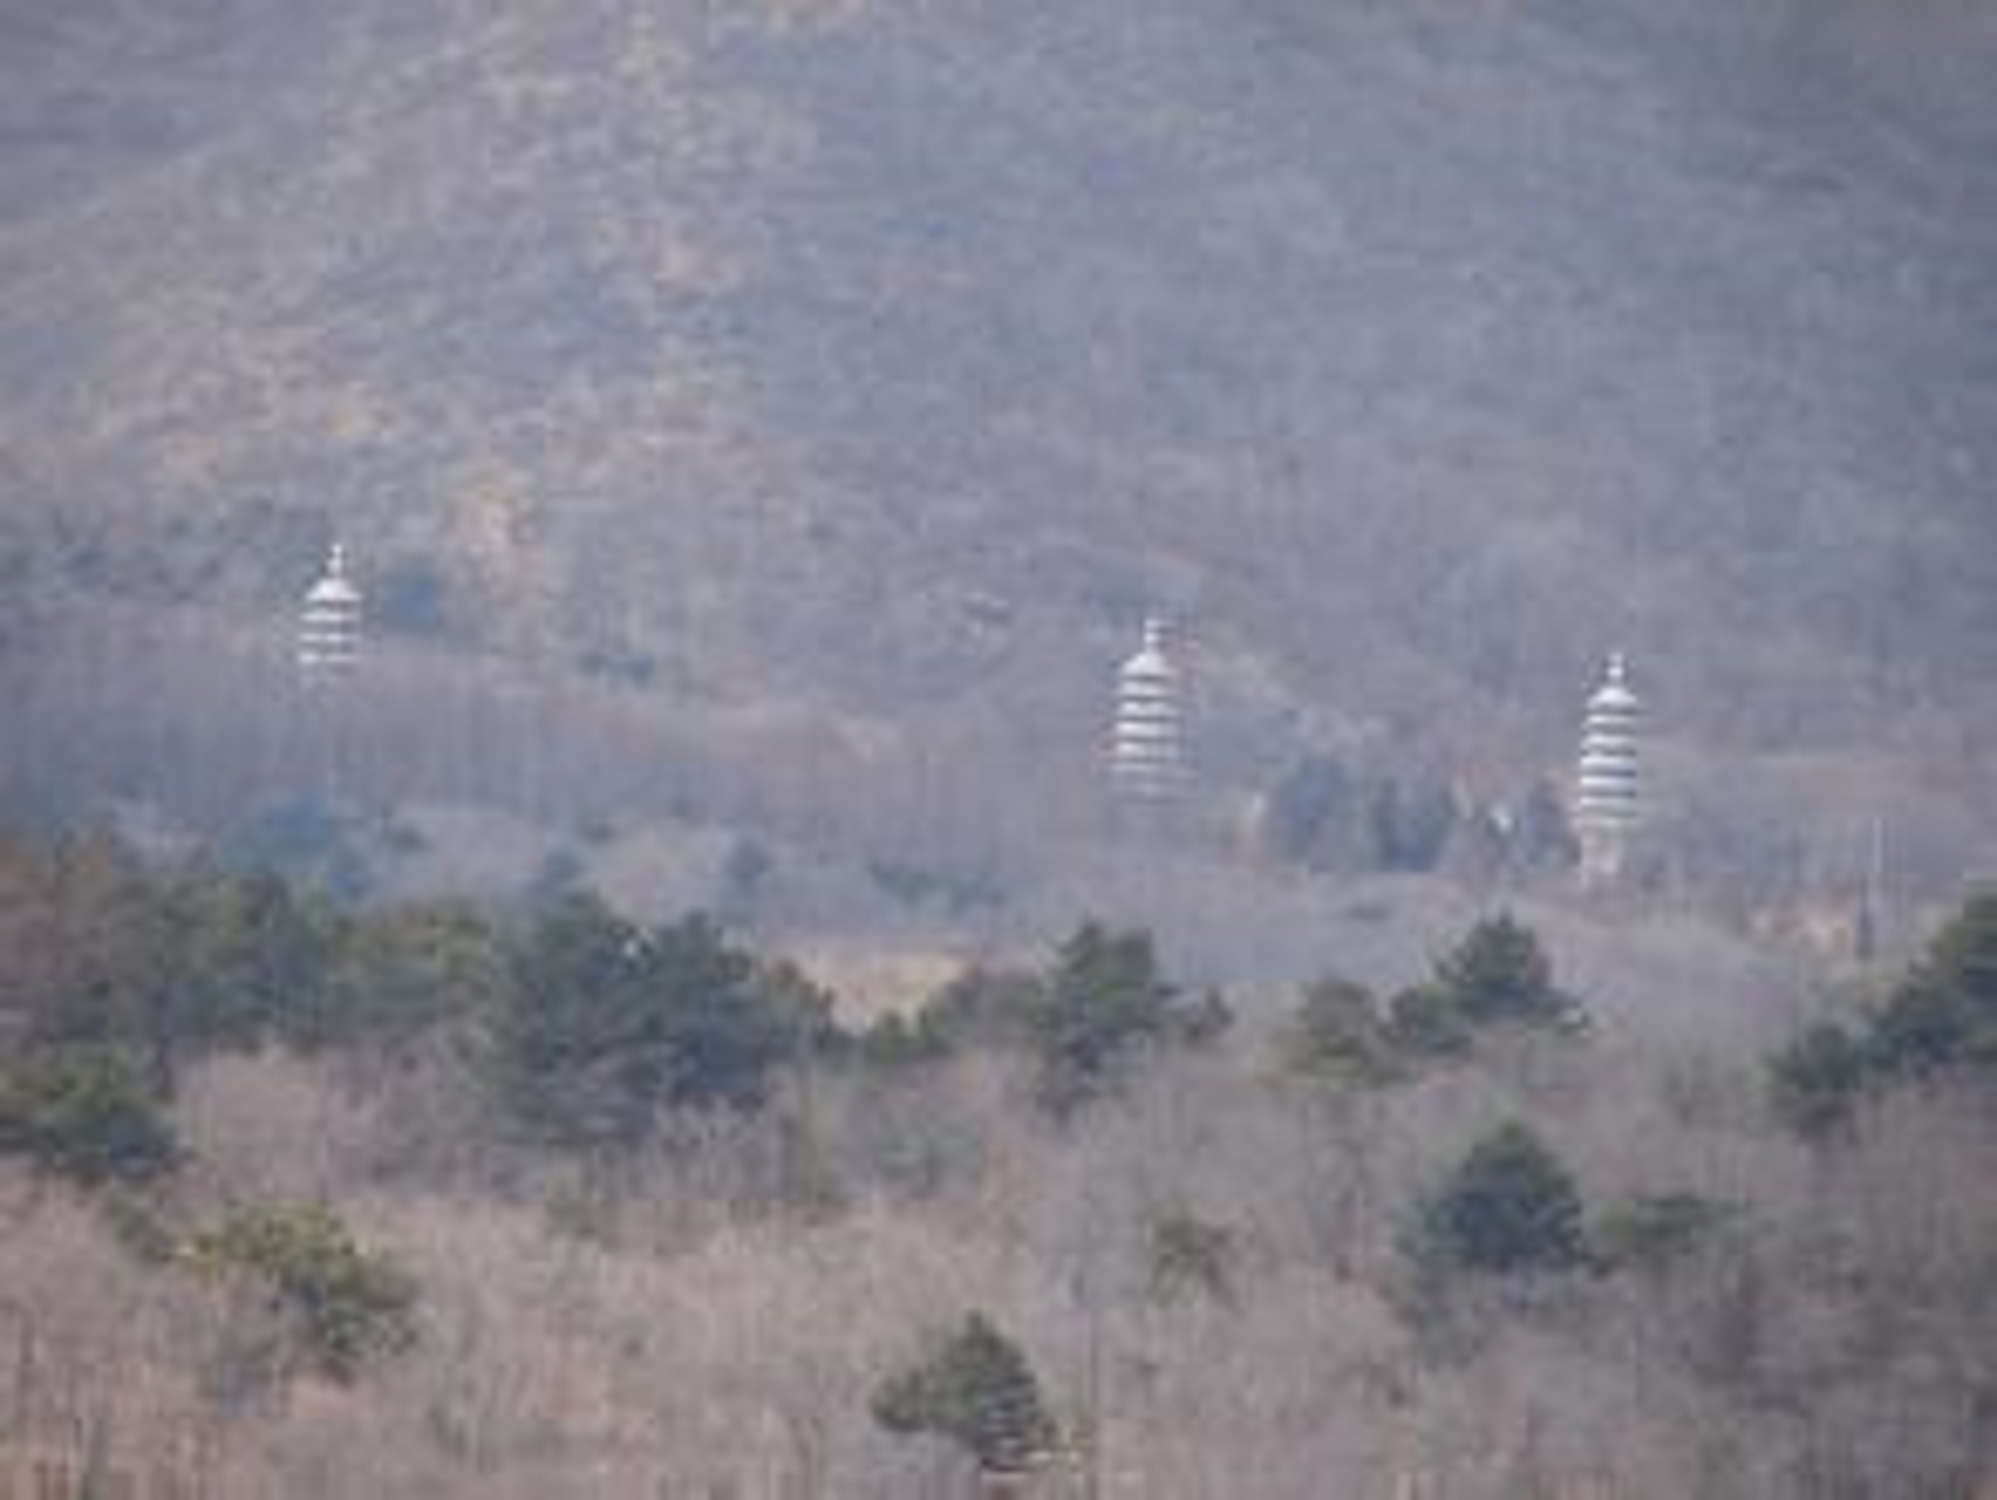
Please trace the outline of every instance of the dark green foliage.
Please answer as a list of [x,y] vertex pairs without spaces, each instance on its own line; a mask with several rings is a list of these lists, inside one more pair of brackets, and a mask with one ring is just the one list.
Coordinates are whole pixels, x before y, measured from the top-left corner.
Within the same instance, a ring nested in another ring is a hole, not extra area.
[[352,1379],[369,1357],[401,1350],[415,1340],[416,1284],[386,1257],[361,1248],[338,1218],[322,1206],[262,1206],[238,1212],[216,1227],[193,1236],[182,1251],[187,1264],[211,1274],[249,1273],[267,1284],[292,1327],[299,1358],[306,1368],[340,1382]]
[[1475,925],[1437,967],[1434,983],[1474,1026],[1503,1022],[1553,1022],[1574,1014],[1576,1004],[1554,986],[1550,963],[1534,932],[1505,913]]
[[108,840],[60,842],[44,850],[0,847],[0,915],[22,936],[0,959],[0,1012],[13,1011],[12,1028],[30,1052],[94,1047],[133,1059],[156,1094],[170,1091],[181,1058],[217,1050],[255,1048],[275,1039],[298,1048],[366,1045],[397,1048],[429,1029],[491,1017],[510,978],[510,952],[492,922],[466,906],[421,903],[357,912],[274,872],[240,872],[205,864],[151,869]]
[[1436,965],[1431,979],[1395,993],[1382,1014],[1370,993],[1360,986],[1331,978],[1310,989],[1284,1041],[1286,1060],[1299,1072],[1375,1085],[1402,1078],[1424,1061],[1464,1057],[1474,1049],[1480,1030],[1510,1023],[1577,1032],[1586,1022],[1578,1003],[1555,987],[1550,962],[1532,931],[1505,914],[1478,924]]
[[868,1066],[891,1071],[911,1067],[946,1056],[944,1044],[898,1011],[889,1011],[876,1019],[860,1035],[858,1041],[859,1056]]
[[1932,940],[1922,969],[1929,981],[1963,995],[1979,1013],[1987,1014],[1997,1003],[1997,887],[1972,893],[1959,911]]
[[1404,1073],[1397,1042],[1371,991],[1354,982],[1328,976],[1309,987],[1281,1042],[1285,1065],[1306,1077],[1373,1086],[1391,1081]]
[[170,916],[143,868],[115,840],[86,834],[36,849],[7,850],[13,883],[8,892],[7,916],[15,938],[0,959],[0,983],[12,992],[18,1031],[30,1047],[116,1047],[142,1033],[163,1004],[174,939]]
[[727,944],[717,924],[697,914],[654,935],[647,957],[660,987],[661,1029],[667,1048],[666,1102],[675,1105],[752,1107],[763,1102],[776,1066],[830,1047],[834,1037],[830,997],[788,963],[766,964]]
[[1769,1061],[1771,1102],[1778,1118],[1794,1132],[1812,1139],[1822,1139],[1850,1125],[1867,1079],[1867,1052],[1847,1028],[1826,1022],[1812,1028]]
[[647,978],[655,987],[656,1035],[663,1044],[663,1098],[670,1104],[757,1104],[763,1099],[769,1067],[792,1048],[794,1015],[779,994],[789,995],[788,985],[763,984],[752,955],[728,945],[717,925],[697,915],[655,933],[639,954]]
[[[1882,1076],[1928,1076],[1966,1059],[1972,1038],[1988,1042],[1989,1028],[1980,1028],[1970,997],[1935,982],[1926,975],[1916,975],[1904,982],[1870,1020],[1864,1051],[1868,1066]],[[1978,1039],[1979,1029],[1987,1034]]]
[[401,1047],[427,1032],[453,1024],[487,1024],[501,1013],[513,979],[504,935],[479,911],[457,903],[415,903],[359,914],[344,925],[323,983],[307,989],[284,1016],[283,1036],[294,1045],[303,1047],[344,1046],[387,1050]]
[[230,832],[220,851],[231,868],[273,870],[299,881],[306,881],[341,899],[359,899],[370,885],[366,858],[355,836],[361,831],[339,808],[317,798],[300,797],[261,810]]
[[1375,868],[1392,871],[1421,872],[1435,869],[1441,860],[1460,813],[1450,789],[1437,778],[1424,776],[1412,779],[1390,778],[1376,787],[1367,813]]
[[1816,1025],[1768,1061],[1771,1106],[1779,1119],[1800,1135],[1821,1140],[1850,1126],[1866,1093],[1873,1087],[1997,1062],[1997,894],[1978,893],[1938,932],[1919,962],[1897,983],[1886,1002],[1855,1030],[1831,1022]]
[[1402,991],[1391,1002],[1385,1024],[1385,1039],[1407,1058],[1447,1058],[1469,1053],[1481,1028],[1510,1024],[1578,1031],[1586,1027],[1585,1015],[1577,1002],[1554,985],[1550,962],[1533,931],[1503,913],[1474,926],[1438,963],[1430,980]]
[[116,1186],[105,1193],[98,1203],[105,1225],[119,1245],[138,1261],[147,1265],[162,1266],[172,1262],[180,1247],[172,1229],[143,1191]]
[[496,1033],[504,1096],[514,1111],[540,1133],[555,1139],[632,1141],[645,1134],[665,1086],[668,1064],[641,933],[591,893],[564,898],[544,911],[521,943],[515,966],[516,981]]
[[884,1428],[899,1434],[930,1434],[956,1444],[989,1473],[1019,1473],[1029,1468],[1054,1440],[1054,1427],[1045,1409],[1037,1381],[1023,1352],[981,1314],[973,1312],[956,1332],[933,1348],[923,1359],[884,1381],[874,1392],[870,1410]]
[[1162,977],[1151,935],[1141,930],[1113,931],[1091,921],[1081,927],[1059,948],[1032,1019],[1032,1044],[1041,1065],[1043,1098],[1056,1109],[1067,1109],[1100,1091],[1135,1049],[1148,1044],[1206,1042],[1225,1029],[1231,1017],[1219,996],[1210,994],[1191,1004],[1183,1003],[1178,991]]
[[1126,1049],[1141,1040],[1161,1036],[1176,992],[1162,978],[1150,935],[1141,931],[1115,932],[1092,922],[1085,924],[1062,944],[1050,975],[1038,1030],[1043,1057],[1051,1067],[1080,1077],[1099,1078]]
[[142,1181],[169,1169],[176,1155],[172,1136],[149,1094],[129,1066],[112,1052],[91,1049],[41,1052],[15,1062],[0,1081],[0,1151],[24,1154],[43,1170],[93,1185],[113,1180]]
[[1571,1177],[1555,1155],[1525,1126],[1513,1121],[1474,1145],[1424,1211],[1422,1245],[1447,1263],[1479,1271],[1502,1272],[1567,1269],[1583,1259],[1582,1204]]
[[1997,892],[1975,894],[1935,936],[1923,957],[1900,983],[1884,1007],[1872,1019],[1867,1048],[1870,1065],[1886,1076],[1921,1076],[1959,1064],[1997,1060]]
[[194,870],[177,879],[165,894],[178,939],[169,989],[170,1026],[178,1045],[251,1047],[272,1033],[287,1036],[308,1033],[324,1002],[323,990],[330,961],[341,936],[341,917],[323,897],[300,891],[278,874]]
[[1359,788],[1352,773],[1339,760],[1328,755],[1311,755],[1292,768],[1270,790],[1263,823],[1271,854],[1311,869],[1361,868],[1368,860],[1358,829],[1360,819]]
[[1168,1024],[1167,1035],[1190,1046],[1202,1046],[1218,1040],[1233,1026],[1235,1014],[1222,992],[1215,988],[1207,988],[1196,999],[1182,1004],[1176,1009]]
[[1733,1206],[1690,1193],[1676,1192],[1638,1196],[1603,1213],[1590,1238],[1590,1250],[1597,1266],[1606,1271],[1662,1268],[1688,1255],[1737,1213]]
[[1194,1294],[1225,1306],[1233,1306],[1237,1296],[1238,1238],[1233,1228],[1187,1213],[1178,1213],[1155,1222],[1151,1231],[1148,1282],[1152,1297],[1172,1303]]
[[671,1107],[754,1107],[763,1101],[777,1066],[827,1048],[834,1038],[830,998],[788,965],[766,965],[727,943],[717,925],[700,915],[647,934],[618,916],[592,893],[568,897],[544,913],[523,942],[497,1036],[504,1094],[521,1116],[550,1139],[630,1145],[649,1133],[660,1109]]
[[[150,871],[110,840],[83,839],[38,849],[0,845],[0,915],[16,938],[0,955],[0,1021],[34,1058],[100,1054],[139,1061],[152,1092],[168,1091],[182,1056],[282,1042],[295,1048],[402,1049],[431,1033],[480,1044],[509,1104],[551,1139],[634,1141],[647,1132],[660,1108],[759,1105],[780,1064],[839,1044],[829,997],[790,965],[765,963],[727,943],[719,928],[702,916],[644,933],[585,893],[552,904],[525,932],[507,932],[469,906],[424,902],[355,912],[271,872],[240,873],[204,865]],[[110,1111],[121,1093],[66,1061],[21,1070],[11,1130],[17,1148],[45,1154],[80,1131],[78,1110],[99,1110],[93,1130],[141,1133],[138,1106]]]
[[1511,840],[1518,862],[1528,870],[1565,870],[1578,863],[1581,850],[1568,812],[1566,799],[1556,787],[1543,779],[1532,784],[1521,804]]
[[1412,1058],[1445,1058],[1468,1054],[1474,1042],[1473,1028],[1449,991],[1431,983],[1405,989],[1392,997],[1385,1025],[1385,1037],[1396,1050]]
[[1310,869],[1426,871],[1445,867],[1489,874],[1505,868],[1538,871],[1569,868],[1578,857],[1578,846],[1561,792],[1548,781],[1536,781],[1518,798],[1517,813],[1507,818],[1498,809],[1465,804],[1444,779],[1430,773],[1352,766],[1333,755],[1313,752],[1292,765],[1269,787],[1260,822],[1265,849],[1278,859]]
[[916,1018],[914,1027],[918,1040],[940,1052],[965,1046],[1031,1046],[1047,1000],[1045,985],[1039,976],[1023,972],[972,967],[950,981],[929,998]]

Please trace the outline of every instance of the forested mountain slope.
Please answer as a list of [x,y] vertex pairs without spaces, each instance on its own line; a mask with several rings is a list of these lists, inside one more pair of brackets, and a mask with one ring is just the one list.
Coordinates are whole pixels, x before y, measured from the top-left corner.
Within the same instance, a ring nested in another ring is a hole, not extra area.
[[1147,608],[1177,617],[1199,662],[1213,763],[1250,783],[1317,742],[1383,724],[1467,771],[1559,765],[1583,683],[1609,646],[1635,652],[1669,735],[1701,776],[1717,758],[1827,756],[1869,794],[1893,777],[1940,786],[1964,860],[1987,848],[1992,815],[1973,774],[1997,676],[1991,470],[1997,455],[1997,182],[1994,24],[1967,0],[1402,4],[1330,0],[1112,0],[991,7],[887,1],[158,4],[0,7],[9,127],[0,139],[0,565],[9,624],[75,601],[172,605],[237,633],[273,633],[333,532],[350,537],[388,618],[425,652],[607,680],[653,716],[782,711],[880,738],[954,733],[999,768],[1092,740],[1103,671]]

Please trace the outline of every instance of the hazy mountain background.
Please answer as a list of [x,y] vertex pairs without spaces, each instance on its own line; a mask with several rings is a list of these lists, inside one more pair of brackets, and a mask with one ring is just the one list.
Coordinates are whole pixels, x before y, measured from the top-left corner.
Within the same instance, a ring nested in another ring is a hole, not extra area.
[[[1997,3],[1943,0],[0,0],[0,1339],[0,1481],[83,1494],[957,1500],[970,1457],[884,1428],[873,1398],[975,1310],[1019,1345],[1061,1436],[1034,1500],[1606,1495],[1642,1500],[1988,1496],[1997,1466],[1997,1195],[1990,1186],[1996,904],[1965,889],[1997,868]],[[1649,704],[1647,840],[1627,888],[1581,900],[1558,826],[1584,693],[1617,647]],[[1182,825],[1148,838],[1109,817],[1099,767],[1115,666],[1152,610],[1175,622],[1199,781]],[[291,661],[298,603],[338,536],[370,599],[367,665],[342,691],[307,688]],[[1464,1253],[1474,1198],[1552,1232],[1522,1265]],[[1853,908],[1878,839],[1884,944],[1860,964]],[[50,836],[107,819],[135,843]]]
[[[1988,752],[1997,711],[1997,11],[1971,0],[1630,0],[1367,4],[1336,0],[1089,0],[1085,3],[306,3],[86,3],[0,6],[0,572],[13,699],[9,759],[26,799],[145,793],[176,764],[224,774],[207,811],[243,789],[242,728],[269,704],[294,603],[332,535],[348,538],[391,644],[398,765],[438,764],[392,793],[567,812],[613,782],[698,824],[934,845],[916,863],[979,865],[934,830],[1083,807],[1112,665],[1149,609],[1174,618],[1197,686],[1200,757],[1218,797],[1245,802],[1308,753],[1371,747],[1498,795],[1567,764],[1580,697],[1605,650],[1627,648],[1657,716],[1660,807],[1704,838],[1781,845],[1779,862],[1844,879],[1872,819],[1887,819],[1906,867],[1941,889],[1991,858]],[[536,766],[469,792],[449,772],[557,721],[561,740]]]

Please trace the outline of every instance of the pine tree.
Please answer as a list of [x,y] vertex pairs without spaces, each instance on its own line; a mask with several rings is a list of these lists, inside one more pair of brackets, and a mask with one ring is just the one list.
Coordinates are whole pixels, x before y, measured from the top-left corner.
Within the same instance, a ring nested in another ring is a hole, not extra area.
[[1023,1352],[979,1313],[972,1312],[958,1330],[921,1361],[887,1379],[876,1391],[870,1406],[880,1425],[899,1434],[925,1433],[943,1438],[965,1450],[987,1474],[1016,1474],[1029,1469],[1055,1438],[1055,1429],[1046,1412],[1037,1381]]
[[131,1068],[118,1055],[98,1048],[41,1052],[15,1062],[0,1079],[0,1153],[17,1152],[26,1155],[42,1169],[89,1185],[117,1179],[135,1181],[152,1177],[172,1167],[177,1152],[170,1129]]
[[1456,948],[1438,964],[1435,983],[1473,1025],[1504,1021],[1541,1022],[1561,1020],[1577,1014],[1576,1002],[1555,987],[1550,961],[1532,930],[1505,913],[1473,926]]
[[1395,1053],[1395,1043],[1372,992],[1362,985],[1336,977],[1328,977],[1310,985],[1282,1041],[1284,1059],[1290,1068],[1301,1075],[1344,1083],[1372,1085],[1391,1082],[1404,1071]]
[[1060,947],[1032,1030],[1042,1069],[1042,1094],[1056,1109],[1065,1109],[1088,1098],[1108,1082],[1117,1064],[1139,1042],[1160,1039],[1167,1030],[1175,991],[1161,976],[1151,936],[1140,930],[1117,932],[1093,922],[1084,924]]
[[1960,1063],[1997,1058],[1997,892],[1974,895],[1930,942],[1922,958],[1898,985],[1886,1005],[1872,1018],[1866,1048],[1871,1066],[1883,1074],[1921,1076]]
[[1581,1199],[1569,1174],[1555,1155],[1524,1125],[1512,1121],[1474,1145],[1424,1212],[1425,1244],[1451,1263],[1479,1270],[1501,1272],[1572,1267],[1582,1259],[1585,1248]]

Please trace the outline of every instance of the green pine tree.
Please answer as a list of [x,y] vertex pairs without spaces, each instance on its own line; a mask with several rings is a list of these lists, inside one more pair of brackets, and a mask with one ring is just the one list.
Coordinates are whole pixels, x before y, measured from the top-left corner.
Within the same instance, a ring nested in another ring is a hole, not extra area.
[[1778,1118],[1795,1133],[1814,1140],[1823,1140],[1850,1126],[1867,1080],[1867,1052],[1844,1026],[1827,1023],[1812,1028],[1768,1062],[1772,1106]]
[[177,1151],[170,1130],[135,1073],[118,1055],[100,1048],[40,1052],[14,1063],[0,1079],[0,1151],[23,1153],[44,1170],[90,1185],[116,1180],[140,1181],[171,1168]]
[[1498,1272],[1565,1269],[1581,1262],[1585,1249],[1582,1203],[1572,1178],[1556,1156],[1525,1125],[1511,1121],[1474,1145],[1424,1210],[1424,1244],[1448,1262],[1476,1270]]
[[219,1225],[193,1236],[180,1252],[183,1263],[208,1275],[248,1274],[268,1284],[290,1323],[299,1361],[307,1369],[341,1383],[353,1379],[366,1359],[400,1350],[415,1340],[416,1284],[386,1256],[362,1247],[333,1213],[318,1205],[268,1205],[239,1211]]
[[897,1434],[930,1434],[954,1443],[974,1459],[982,1471],[999,1474],[1020,1473],[1031,1467],[1055,1439],[1055,1427],[1046,1412],[1037,1381],[1023,1352],[980,1313],[973,1312],[955,1332],[916,1363],[886,1379],[876,1390],[870,1407],[877,1422]]
[[1309,986],[1281,1041],[1283,1060],[1291,1070],[1306,1077],[1351,1084],[1375,1085],[1394,1081],[1403,1071],[1394,1040],[1372,992],[1361,984],[1330,976]]
[[1555,986],[1550,961],[1533,930],[1503,913],[1475,925],[1437,967],[1434,985],[1447,995],[1467,1020],[1476,1026],[1504,1021],[1547,1022],[1563,1020],[1577,1013],[1575,1002]]

